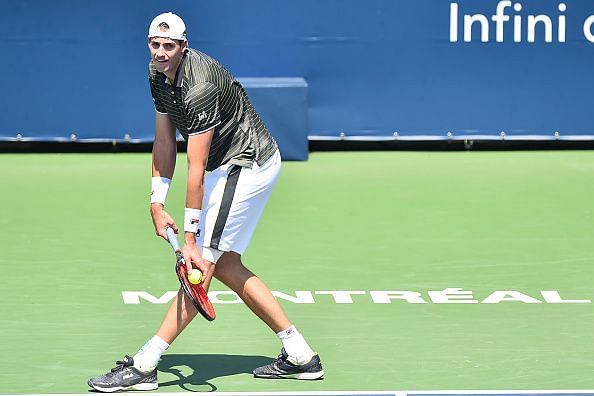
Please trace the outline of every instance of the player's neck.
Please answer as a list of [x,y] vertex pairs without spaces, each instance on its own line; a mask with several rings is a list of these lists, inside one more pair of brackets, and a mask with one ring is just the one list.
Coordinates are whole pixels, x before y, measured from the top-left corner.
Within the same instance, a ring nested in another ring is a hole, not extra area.
[[178,70],[182,62],[180,61],[184,58],[182,58],[178,63],[175,68],[170,70],[170,71],[164,73],[169,80],[169,81],[172,85],[174,81]]

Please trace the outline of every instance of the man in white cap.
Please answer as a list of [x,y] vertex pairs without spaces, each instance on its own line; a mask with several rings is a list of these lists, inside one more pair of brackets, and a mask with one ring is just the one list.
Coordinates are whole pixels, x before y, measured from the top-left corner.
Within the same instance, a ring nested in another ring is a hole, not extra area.
[[[243,265],[241,256],[245,250],[279,174],[281,162],[277,145],[251,104],[241,84],[219,63],[201,52],[188,48],[185,25],[181,18],[171,13],[165,13],[156,17],[149,26],[148,45],[150,51],[149,80],[156,111],[156,130],[153,148],[152,173],[151,213],[156,234],[167,240],[165,228],[170,227],[179,232],[177,225],[163,208],[174,171],[176,158],[176,128],[187,142],[188,173],[183,231],[185,243],[183,253],[187,263],[200,269],[204,276],[203,285],[207,290],[213,276],[237,293],[253,312],[276,333],[282,344],[281,353],[276,361],[252,371],[255,377],[272,378],[322,379],[324,372],[319,358],[292,324],[266,285]],[[88,381],[89,386],[98,391],[109,392],[124,390],[153,390],[158,388],[156,367],[162,354],[197,314],[197,310],[180,289],[157,332],[133,357],[127,356],[111,371]]]

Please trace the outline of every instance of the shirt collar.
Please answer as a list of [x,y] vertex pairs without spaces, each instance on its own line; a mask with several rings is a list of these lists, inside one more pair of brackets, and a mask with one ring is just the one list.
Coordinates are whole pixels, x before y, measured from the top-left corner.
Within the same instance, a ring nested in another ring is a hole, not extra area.
[[178,87],[182,87],[185,73],[184,71],[185,69],[185,65],[187,62],[187,55],[188,51],[187,48],[184,52],[182,59],[176,73],[175,79],[173,83],[173,86]]

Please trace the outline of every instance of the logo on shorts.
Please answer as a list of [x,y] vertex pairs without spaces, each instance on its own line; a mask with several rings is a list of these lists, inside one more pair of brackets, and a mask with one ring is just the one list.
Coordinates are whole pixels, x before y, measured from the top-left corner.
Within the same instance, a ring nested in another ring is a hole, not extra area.
[[207,113],[206,115],[205,111],[202,111],[198,116],[199,121],[201,121],[207,118]]

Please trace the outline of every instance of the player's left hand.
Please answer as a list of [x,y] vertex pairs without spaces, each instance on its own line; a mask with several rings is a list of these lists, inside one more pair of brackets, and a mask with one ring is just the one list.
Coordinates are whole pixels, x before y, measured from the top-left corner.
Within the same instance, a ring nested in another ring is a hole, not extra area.
[[[195,267],[199,269],[202,273],[203,277],[203,283],[210,279],[212,275],[211,263],[203,259],[195,243],[189,242],[191,243],[186,242],[182,250],[186,263],[188,274]],[[205,283],[208,284],[209,282]]]

